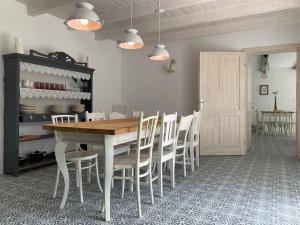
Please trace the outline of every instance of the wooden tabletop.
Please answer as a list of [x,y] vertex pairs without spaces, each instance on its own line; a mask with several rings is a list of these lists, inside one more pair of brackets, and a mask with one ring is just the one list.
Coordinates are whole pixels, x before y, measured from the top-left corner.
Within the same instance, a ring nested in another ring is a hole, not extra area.
[[57,124],[59,125],[49,124],[43,125],[43,128],[47,130],[58,131],[74,132],[87,133],[103,134],[112,135],[122,134],[131,132],[136,131],[138,130],[138,126],[139,120],[135,118],[129,118],[127,119],[107,120],[95,121],[85,122],[73,123]]

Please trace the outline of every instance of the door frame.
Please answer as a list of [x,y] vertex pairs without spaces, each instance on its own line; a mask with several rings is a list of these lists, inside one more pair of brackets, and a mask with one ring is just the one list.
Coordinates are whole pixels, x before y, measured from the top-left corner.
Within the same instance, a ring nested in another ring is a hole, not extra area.
[[297,43],[293,44],[285,44],[281,45],[263,46],[259,47],[247,48],[243,49],[247,56],[247,60],[251,56],[259,55],[263,55],[275,53],[296,52],[297,54],[296,78],[296,149],[297,157],[300,161],[300,43]]

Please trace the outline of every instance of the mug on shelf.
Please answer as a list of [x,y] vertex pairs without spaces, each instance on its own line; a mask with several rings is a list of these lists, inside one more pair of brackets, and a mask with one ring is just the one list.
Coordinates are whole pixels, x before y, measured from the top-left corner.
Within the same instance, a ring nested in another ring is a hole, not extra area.
[[41,82],[35,82],[34,85],[35,88],[37,89],[41,89]]
[[25,88],[30,88],[30,80],[26,79],[23,79],[22,82],[22,87]]

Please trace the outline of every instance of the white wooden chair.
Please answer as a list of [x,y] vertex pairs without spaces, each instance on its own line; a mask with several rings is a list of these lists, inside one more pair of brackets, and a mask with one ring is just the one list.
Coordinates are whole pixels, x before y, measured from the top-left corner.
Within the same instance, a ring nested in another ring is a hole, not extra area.
[[[75,164],[76,168],[67,168],[70,170],[75,170],[76,172],[76,183],[80,190],[80,199],[82,204],[83,202],[83,197],[82,176],[82,171],[88,169],[88,178],[90,175],[90,169],[94,167],[95,167],[98,186],[101,192],[102,192],[102,188],[100,182],[98,170],[98,156],[97,152],[93,151],[79,151],[79,146],[75,151],[67,152],[65,154],[67,165],[74,164]],[[55,124],[60,124],[74,122],[78,122],[78,116],[76,115],[53,115],[52,118],[52,123]],[[60,171],[59,167],[57,167],[57,173],[54,191],[53,198],[56,198],[58,185],[59,181]],[[83,167],[82,166],[82,162],[87,162],[87,166]],[[55,132],[55,135],[57,141],[58,139],[57,132]],[[75,145],[78,146],[79,144]]]
[[134,118],[138,118],[142,115],[140,114],[145,112],[141,111],[138,111],[134,110],[133,112],[132,110],[132,117]]
[[128,114],[128,105],[124,104],[116,104],[112,105],[112,112],[117,112],[127,116]]
[[196,161],[196,166],[199,167],[200,163],[200,149],[199,145],[200,133],[200,125],[201,113],[199,110],[198,112],[194,111],[193,113],[193,117],[192,124],[191,123],[188,139],[187,146],[189,149],[189,158],[186,160],[190,161],[186,164],[190,164],[192,172],[194,172],[195,164]]
[[105,114],[105,112],[104,111],[100,112],[95,112],[89,113],[87,110],[85,113],[85,120],[88,121],[95,121],[104,120],[106,119]]
[[[176,142],[176,164],[183,164],[184,173],[184,177],[186,177],[186,162],[187,164],[186,155],[187,143],[188,135],[192,121],[194,116],[192,115],[191,115],[184,117],[182,115],[177,129]],[[182,158],[182,160],[179,159]]]
[[[137,203],[138,209],[138,214],[140,218],[142,214],[141,211],[140,188],[140,179],[148,176],[148,182],[150,190],[151,203],[154,204],[153,190],[152,185],[152,155],[154,138],[158,119],[158,113],[154,116],[143,118],[143,112],[139,121],[139,127],[137,139],[137,149],[133,152],[136,154],[124,155],[120,155],[115,157],[113,167],[115,172],[117,170],[122,170],[122,175],[112,177],[115,179],[122,179],[122,199],[124,195],[124,188],[126,179],[135,182],[136,188]],[[134,170],[136,174],[125,175],[125,171],[126,169],[133,171]]]
[[154,149],[153,154],[153,164],[157,164],[157,170],[158,174],[157,177],[153,177],[151,181],[158,179],[159,192],[159,196],[163,198],[163,164],[169,162],[170,166],[171,184],[172,188],[175,188],[175,155],[176,135],[177,117],[177,113],[166,115],[163,112],[161,119],[160,129],[160,133],[158,149]]
[[125,119],[126,117],[126,115],[124,114],[122,114],[118,112],[113,112],[109,114],[108,113],[108,118],[109,120],[120,119]]

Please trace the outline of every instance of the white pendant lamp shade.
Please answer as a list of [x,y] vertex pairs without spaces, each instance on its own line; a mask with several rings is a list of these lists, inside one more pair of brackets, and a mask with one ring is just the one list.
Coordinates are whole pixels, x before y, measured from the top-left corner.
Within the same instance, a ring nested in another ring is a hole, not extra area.
[[160,20],[160,13],[165,11],[160,9],[160,0],[157,0],[158,4],[158,10],[156,11],[158,14],[158,44],[156,44],[154,49],[150,55],[149,56],[150,59],[153,60],[159,61],[168,60],[170,57],[169,52],[166,50],[165,45],[161,44],[160,25],[161,27]]
[[82,31],[93,31],[101,29],[102,25],[102,24],[98,16],[93,10],[94,6],[92,4],[85,2],[81,2],[76,4],[76,9],[74,13],[70,16],[66,22],[66,23],[70,28]]
[[125,40],[120,41],[119,46],[120,48],[127,49],[139,49],[144,47],[144,44],[142,39],[137,33],[139,32],[135,29],[131,29],[126,29],[125,32],[126,33],[124,39]]
[[144,44],[142,39],[138,34],[137,35],[138,31],[137,29],[133,29],[132,25],[133,23],[132,15],[133,9],[132,10],[133,6],[132,0],[131,0],[130,9],[131,7],[130,16],[130,29],[126,29],[125,32],[126,33],[124,39],[120,41],[119,42],[119,47],[123,49],[139,49],[144,47]]
[[153,60],[161,61],[162,60],[166,60],[170,58],[170,56],[168,52],[165,48],[165,45],[159,44],[157,44],[152,52],[149,56],[150,59]]

